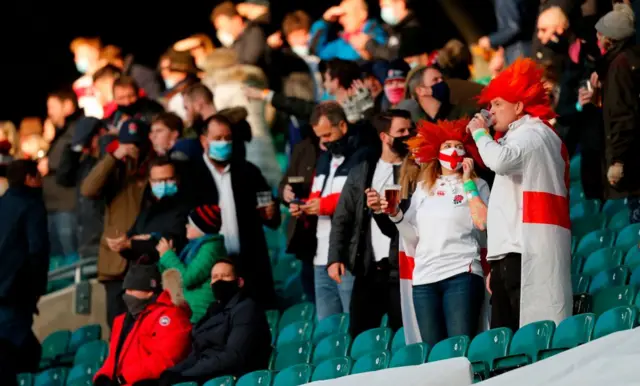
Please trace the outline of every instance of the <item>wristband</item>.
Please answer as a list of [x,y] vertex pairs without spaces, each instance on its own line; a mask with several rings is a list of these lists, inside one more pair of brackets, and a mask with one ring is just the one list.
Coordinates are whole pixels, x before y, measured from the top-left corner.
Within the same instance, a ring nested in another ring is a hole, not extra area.
[[465,193],[467,194],[467,198],[469,201],[476,197],[479,197],[479,195],[478,191],[469,191]]
[[485,136],[490,137],[490,136],[486,129],[479,129],[472,133],[473,140],[476,142],[481,138]]
[[469,181],[464,182],[463,187],[465,191],[466,192],[468,193],[472,191],[476,191],[478,190],[475,181],[471,180],[467,180]]
[[575,107],[575,108],[577,112],[582,112],[583,108],[583,106],[579,103],[581,102],[576,102]]

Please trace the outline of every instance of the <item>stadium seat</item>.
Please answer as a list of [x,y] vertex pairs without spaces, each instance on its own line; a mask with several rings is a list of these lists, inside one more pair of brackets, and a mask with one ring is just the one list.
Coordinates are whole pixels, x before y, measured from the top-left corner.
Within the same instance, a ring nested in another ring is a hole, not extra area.
[[349,357],[343,356],[345,357],[336,357],[322,362],[317,365],[313,373],[311,381],[313,382],[318,381],[333,379],[339,378],[348,375],[351,371],[352,362]]
[[322,320],[317,323],[313,333],[312,342],[317,345],[320,341],[329,336],[337,334],[344,334],[348,333],[350,320],[349,314],[342,313],[338,314],[332,315]]
[[624,260],[624,265],[628,267],[629,267],[632,271],[635,267],[640,266],[640,248],[636,247],[633,247],[628,250]]
[[74,358],[73,365],[98,363],[102,364],[106,359],[108,355],[108,344],[103,341],[94,341],[85,344],[81,346],[76,353]]
[[273,269],[273,276],[276,286],[283,286],[287,281],[290,277],[295,276],[300,274],[301,268],[301,262],[298,260],[294,260],[290,261],[279,262]]
[[294,343],[302,342],[310,340],[313,332],[313,322],[309,321],[301,321],[292,323],[283,328],[279,333],[277,339],[276,347],[278,348],[284,345]]
[[272,309],[270,310],[266,310],[265,314],[269,325],[271,327],[277,328],[280,317],[280,313],[278,310]]
[[467,356],[472,365],[474,376],[479,375],[481,379],[487,379],[493,369],[494,359],[506,356],[513,333],[509,328],[496,328],[481,333],[474,338],[470,344]]
[[198,386],[198,383],[196,382],[183,382],[181,383],[172,385],[175,386]]
[[304,302],[307,302],[307,297],[303,290],[300,274],[295,274],[287,280],[283,288],[276,288],[276,292],[278,296],[279,306],[282,310]]
[[492,367],[496,373],[501,373],[536,362],[539,351],[549,349],[556,326],[553,321],[541,321],[528,324],[522,327],[514,334],[509,347],[509,355],[507,356],[495,359]]
[[622,306],[630,306],[635,298],[636,291],[633,286],[622,286],[618,287],[606,288],[598,292],[593,298],[593,314],[600,315],[610,309]]
[[640,266],[636,266],[634,270],[632,271],[630,276],[629,285],[635,286],[636,288],[640,287]]
[[573,185],[575,186],[571,186],[569,191],[570,203],[573,204],[577,203],[583,200],[584,200],[585,194],[583,189],[582,186],[578,185]]
[[67,378],[68,368],[59,367],[57,368],[53,368],[40,373],[35,377],[34,386],[65,386],[66,376]]
[[597,339],[608,335],[615,332],[631,329],[635,327],[637,319],[637,311],[636,307],[630,306],[624,306],[618,307],[609,310],[600,315],[596,322],[593,334],[593,339]]
[[593,276],[602,271],[604,271],[615,267],[621,265],[625,251],[623,251],[618,248],[601,248],[588,255],[582,268],[582,274]]
[[210,380],[203,384],[203,386],[234,386],[235,382],[234,377],[232,376],[222,376]]
[[456,336],[441,341],[434,345],[428,356],[428,362],[434,362],[436,361],[466,356],[469,347],[470,339],[468,336]]
[[279,330],[281,331],[288,325],[295,322],[302,321],[313,321],[315,313],[315,307],[313,303],[306,302],[292,306],[285,311],[282,316],[279,323]]
[[275,377],[273,382],[273,386],[296,386],[305,384],[309,382],[311,378],[312,372],[312,367],[307,364],[299,364],[294,366],[289,367],[279,372]]
[[595,231],[591,232],[586,235],[579,241],[575,254],[579,256],[589,256],[593,252],[597,250],[602,248],[613,247],[614,242],[616,238],[616,233],[608,229],[602,229]]
[[90,325],[86,325],[74,331],[71,335],[69,342],[69,346],[67,352],[71,353],[75,353],[79,348],[81,346],[88,342],[97,341],[101,339],[102,331],[101,325],[97,324],[92,324]]
[[628,268],[623,266],[619,266],[600,272],[594,276],[589,287],[589,293],[594,294],[602,289],[610,287],[622,286],[626,284],[629,278],[630,274]]
[[593,331],[595,325],[596,315],[591,313],[572,316],[567,318],[560,323],[555,330],[551,344],[551,348],[546,350],[541,350],[538,354],[538,360],[545,359],[571,348],[573,348],[590,341]]
[[351,342],[351,337],[347,334],[336,334],[325,338],[318,343],[314,350],[313,355],[312,363],[317,364],[331,358],[347,356]]
[[576,154],[570,161],[569,169],[570,181],[575,182],[579,182],[581,179],[581,175],[580,171],[581,167],[581,158],[580,154]]
[[572,219],[571,224],[572,235],[577,237],[577,241],[578,241],[587,234],[593,231],[605,228],[607,221],[606,215],[601,213],[596,213],[598,214],[593,214],[574,219]]
[[33,386],[34,380],[34,375],[29,373],[24,373],[22,374],[18,374],[17,377],[17,385],[20,386]]
[[586,275],[580,274],[575,274],[577,275],[572,275],[572,283],[573,293],[576,294],[585,293],[588,291],[591,280],[591,277]]
[[396,333],[394,335],[391,345],[391,352],[394,353],[406,345],[404,330],[404,327],[400,327]]
[[41,369],[49,367],[54,364],[56,360],[62,357],[67,351],[69,345],[69,341],[71,336],[71,332],[67,330],[59,330],[47,336],[42,343],[42,354],[40,364]]
[[608,200],[603,204],[602,208],[602,212],[606,214],[609,217],[611,217],[617,213],[626,209],[627,209],[627,199],[611,199],[613,200]]
[[66,386],[91,386],[93,383],[93,378],[96,372],[100,369],[101,365],[100,363],[92,363],[94,364],[82,363],[84,364],[75,365],[70,371],[67,377]]
[[589,215],[599,214],[600,210],[600,202],[597,200],[583,200],[571,205],[570,212],[570,216],[571,220],[580,218]]
[[244,375],[237,380],[235,386],[270,386],[272,378],[272,372],[268,370],[259,370]]
[[351,374],[356,374],[375,371],[385,369],[387,368],[389,363],[390,355],[388,351],[374,351],[360,357],[355,362],[352,369]]
[[271,362],[271,370],[280,371],[287,367],[299,364],[308,364],[310,361],[312,350],[312,346],[310,342],[302,342],[282,346],[277,349],[279,350],[275,353]]
[[616,213],[611,216],[608,223],[607,228],[618,232],[624,228],[629,224],[629,220],[630,214],[628,209],[624,209]]
[[401,348],[396,352],[392,354],[392,357],[389,366],[391,368],[409,366],[419,365],[425,363],[428,355],[429,348],[427,344],[423,343],[416,343],[414,344],[408,345]]
[[389,318],[388,314],[384,314],[381,320],[380,327],[388,327],[389,322]]
[[571,267],[571,271],[572,275],[578,275],[580,274],[582,270],[582,266],[583,266],[586,259],[586,258],[583,257],[576,254],[572,254]]
[[383,351],[388,350],[393,333],[391,329],[387,328],[375,328],[363,332],[358,335],[353,342],[350,352],[350,356],[355,360],[372,351]]
[[633,247],[639,245],[640,237],[640,223],[629,225],[620,231],[616,240],[616,247],[627,251]]

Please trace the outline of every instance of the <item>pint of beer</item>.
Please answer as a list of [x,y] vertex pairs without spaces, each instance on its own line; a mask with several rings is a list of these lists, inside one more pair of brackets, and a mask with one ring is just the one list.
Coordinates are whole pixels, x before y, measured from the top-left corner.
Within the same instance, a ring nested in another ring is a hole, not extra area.
[[271,192],[269,191],[265,191],[261,192],[257,192],[256,199],[257,197],[257,207],[263,216],[266,215],[266,209],[272,202],[273,201]]
[[304,184],[305,180],[303,176],[292,176],[288,177],[288,183],[291,187],[296,199],[300,199],[304,197],[305,197],[304,186]]
[[392,214],[396,213],[398,209],[398,205],[400,201],[400,197],[401,185],[387,185],[384,189],[385,200],[389,203],[385,211],[388,214]]

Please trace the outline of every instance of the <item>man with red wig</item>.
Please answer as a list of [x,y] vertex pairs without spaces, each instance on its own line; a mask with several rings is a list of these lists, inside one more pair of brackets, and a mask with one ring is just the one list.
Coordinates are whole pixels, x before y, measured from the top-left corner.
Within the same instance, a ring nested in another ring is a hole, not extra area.
[[[570,273],[571,235],[568,204],[568,154],[561,140],[547,121],[555,116],[541,80],[542,72],[531,59],[518,59],[487,86],[479,96],[479,104],[490,104],[490,118],[477,113],[467,128],[472,134],[484,163],[496,173],[488,208],[487,224],[488,234],[488,259],[492,265],[487,287],[492,294],[491,328],[510,327],[513,331],[529,323],[542,320],[552,320],[558,323],[572,314],[572,293]],[[501,138],[495,141],[487,131],[491,124]]]

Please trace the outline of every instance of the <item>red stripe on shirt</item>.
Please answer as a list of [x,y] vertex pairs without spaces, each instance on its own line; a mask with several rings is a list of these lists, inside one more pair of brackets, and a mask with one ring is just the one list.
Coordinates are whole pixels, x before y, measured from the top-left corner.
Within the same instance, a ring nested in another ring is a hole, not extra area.
[[333,193],[320,198],[320,203],[319,214],[326,216],[332,216],[334,213],[337,207],[340,196],[340,193]]
[[535,192],[525,191],[523,197],[523,223],[543,224],[556,225],[570,230],[569,207],[568,198],[566,197],[544,192]]
[[409,256],[403,251],[399,251],[399,271],[400,279],[408,280],[412,280],[413,276],[414,266],[415,268],[415,262],[414,258]]

